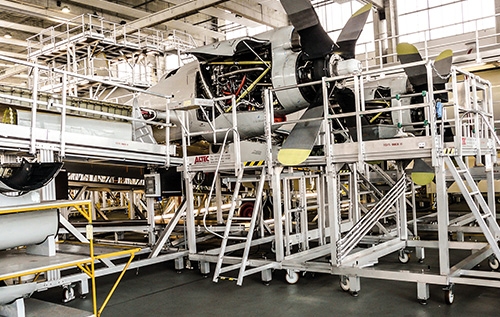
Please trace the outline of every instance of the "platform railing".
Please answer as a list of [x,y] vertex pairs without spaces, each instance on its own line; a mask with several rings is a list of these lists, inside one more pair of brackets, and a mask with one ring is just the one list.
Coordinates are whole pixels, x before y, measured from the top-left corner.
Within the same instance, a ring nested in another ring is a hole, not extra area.
[[[41,106],[47,109],[53,108],[58,109],[54,113],[59,115],[61,119],[60,128],[59,151],[62,158],[66,153],[66,120],[68,115],[76,113],[86,114],[92,117],[103,118],[111,118],[128,122],[154,126],[164,127],[166,131],[166,142],[169,144],[168,132],[171,125],[169,123],[147,120],[133,116],[133,106],[128,106],[131,110],[131,115],[125,115],[121,113],[111,113],[98,110],[70,105],[68,101],[69,90],[72,84],[72,79],[81,79],[110,85],[115,87],[128,89],[138,93],[164,98],[166,108],[171,96],[152,92],[141,89],[97,79],[78,74],[73,73],[58,69],[52,69],[52,71],[61,74],[63,79],[62,91],[58,94],[54,94],[53,98],[41,99],[37,83],[33,88],[30,94],[26,96],[15,96],[0,93],[0,98],[7,100],[15,100],[30,108],[31,112],[30,139],[29,153],[35,154],[37,150],[37,136],[35,132],[37,128],[38,111]],[[14,59],[4,56],[0,56],[0,60],[16,63],[33,68],[33,75],[36,83],[41,70],[48,71],[48,67],[42,65]],[[169,164],[171,151],[167,145],[166,150],[166,164]],[[123,108],[123,105],[115,105],[119,108]],[[112,108],[111,103],[105,103]],[[92,103],[91,99],[86,102]]]
[[[391,65],[397,61],[397,55],[395,48],[397,43],[411,41],[421,52],[424,60],[429,60],[435,58],[442,50],[449,49],[453,50],[457,62],[464,64],[480,64],[490,57],[488,51],[500,48],[498,41],[500,33],[493,28],[484,28],[480,25],[489,19],[498,19],[500,14],[495,14],[473,19],[466,20],[462,22],[452,23],[441,26],[418,31],[380,38],[369,41],[357,43],[358,51],[363,53],[357,54],[357,58],[362,62],[365,70],[381,69],[386,67],[387,64]],[[455,29],[462,29],[464,25],[468,25],[467,32],[457,33],[442,37],[432,37],[431,32],[439,32],[443,30],[446,32],[451,28]],[[385,50],[392,47],[392,50]],[[415,38],[418,40],[411,40]]]
[[[10,275],[1,276],[0,280],[17,279],[21,277],[35,274],[36,277],[41,273],[46,271],[77,267],[91,278],[92,284],[92,294],[93,312],[94,316],[100,316],[120,282],[124,274],[130,265],[136,253],[140,251],[140,248],[133,248],[121,249],[118,251],[97,255],[94,253],[94,244],[92,218],[91,213],[92,203],[89,199],[82,201],[53,201],[37,204],[12,207],[0,207],[0,215],[28,212],[53,209],[58,209],[71,207],[76,209],[87,220],[88,224],[86,228],[90,256],[77,260],[67,262],[63,264],[56,264],[42,267],[44,268],[26,270],[20,273],[14,273]],[[126,255],[130,257],[100,307],[98,309],[96,286],[95,262],[102,259],[118,257]]]

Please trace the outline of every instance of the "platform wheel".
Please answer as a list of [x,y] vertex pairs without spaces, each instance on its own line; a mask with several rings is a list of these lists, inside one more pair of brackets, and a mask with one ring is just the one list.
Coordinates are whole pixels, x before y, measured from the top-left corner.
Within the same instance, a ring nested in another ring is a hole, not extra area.
[[446,304],[449,305],[453,304],[454,300],[454,291],[452,286],[450,285],[449,287],[444,289],[444,299]]
[[408,263],[410,259],[410,255],[409,254],[404,251],[406,250],[400,250],[398,258],[399,262],[404,264]]
[[286,281],[290,284],[294,284],[298,282],[299,278],[299,273],[295,271],[291,270],[287,270],[287,273],[285,277]]
[[499,261],[495,256],[491,256],[488,260],[488,264],[491,269],[494,270],[498,270],[500,266],[500,262]]
[[74,287],[71,285],[67,285],[69,286],[64,286],[62,297],[62,301],[63,303],[67,303],[75,299],[75,294]]
[[346,276],[341,276],[340,279],[340,287],[344,292],[348,292],[350,289],[350,282],[348,277]]

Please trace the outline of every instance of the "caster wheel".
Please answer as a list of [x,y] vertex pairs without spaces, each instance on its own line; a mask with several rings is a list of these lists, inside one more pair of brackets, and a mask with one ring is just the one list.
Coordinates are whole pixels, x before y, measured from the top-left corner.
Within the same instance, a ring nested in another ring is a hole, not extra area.
[[204,279],[208,278],[208,275],[204,274],[202,276]]
[[265,286],[269,286],[270,284],[270,282],[263,282],[264,287]]
[[493,256],[488,259],[488,263],[489,267],[493,270],[498,270],[500,266],[500,262],[499,261],[496,257]]
[[299,273],[291,270],[287,270],[287,273],[285,277],[286,281],[290,284],[294,284],[298,282],[299,278]]
[[64,288],[63,293],[63,297],[62,301],[63,303],[67,303],[75,299],[75,294],[74,289],[72,286],[68,286]]
[[340,282],[340,287],[344,292],[348,292],[350,288],[350,284],[349,279],[348,277],[341,277]]
[[419,300],[419,302],[420,304],[425,306],[426,304],[427,306],[427,300]]
[[410,255],[403,250],[401,251],[400,252],[398,258],[399,262],[404,264],[408,263],[410,259]]
[[424,259],[418,259],[418,263],[422,264],[423,262],[424,264]]
[[352,293],[351,291],[351,295],[354,297],[358,297],[359,293],[357,291],[353,291]]
[[445,303],[448,305],[449,305],[453,304],[454,300],[454,293],[452,289],[445,289],[444,294]]

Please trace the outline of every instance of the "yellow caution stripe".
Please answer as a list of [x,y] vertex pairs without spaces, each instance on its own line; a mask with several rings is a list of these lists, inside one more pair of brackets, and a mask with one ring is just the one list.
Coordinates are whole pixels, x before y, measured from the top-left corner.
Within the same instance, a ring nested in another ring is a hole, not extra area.
[[443,154],[446,155],[454,155],[456,153],[456,149],[454,148],[444,148],[443,150]]
[[261,161],[247,161],[243,163],[245,167],[260,166],[264,165],[265,161],[263,160],[259,160]]

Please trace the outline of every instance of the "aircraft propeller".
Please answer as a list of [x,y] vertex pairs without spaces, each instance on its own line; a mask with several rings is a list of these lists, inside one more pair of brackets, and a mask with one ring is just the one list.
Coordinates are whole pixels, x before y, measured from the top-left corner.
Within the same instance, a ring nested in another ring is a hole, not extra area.
[[[368,17],[372,4],[366,4],[352,15],[340,33],[337,43],[333,41],[321,26],[317,14],[309,0],[280,0],[292,24],[300,37],[301,48],[306,60],[314,60],[316,65],[324,65],[333,56],[338,59],[334,54],[340,56],[340,60],[347,60],[355,57],[355,46]],[[312,149],[321,126],[321,119],[297,123],[285,141],[278,154],[278,160],[282,165],[292,166],[300,164],[307,159]],[[354,101],[354,95],[350,89],[344,88],[340,90],[334,89],[334,94],[339,93],[337,100],[343,112],[355,112]],[[301,119],[311,119],[323,117],[323,108],[318,106],[322,105],[321,90],[319,90],[318,95],[303,114]],[[339,74],[332,74],[324,72],[314,72],[320,77],[313,80],[319,80],[323,76],[334,76]]]

